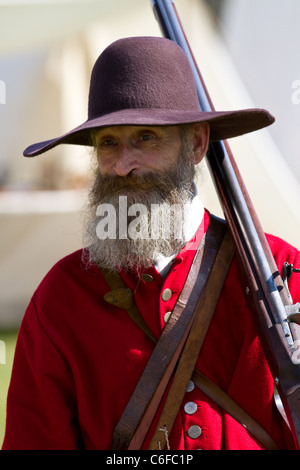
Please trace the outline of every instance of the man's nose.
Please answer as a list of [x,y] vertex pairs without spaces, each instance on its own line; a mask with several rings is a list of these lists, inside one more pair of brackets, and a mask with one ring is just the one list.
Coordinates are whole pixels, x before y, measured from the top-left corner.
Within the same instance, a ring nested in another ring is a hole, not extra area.
[[127,176],[131,173],[140,170],[140,165],[139,161],[136,157],[133,147],[128,145],[122,145],[118,150],[115,163],[113,168],[115,172],[118,176]]

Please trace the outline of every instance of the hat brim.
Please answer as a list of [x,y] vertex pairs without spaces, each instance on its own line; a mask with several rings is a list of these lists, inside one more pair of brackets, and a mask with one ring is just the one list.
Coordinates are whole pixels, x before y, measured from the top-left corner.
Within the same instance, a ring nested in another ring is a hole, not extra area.
[[264,128],[272,124],[276,120],[267,110],[254,108],[234,111],[211,112],[191,111],[156,109],[127,109],[118,111],[89,120],[67,133],[60,137],[37,143],[31,145],[24,150],[23,155],[27,157],[33,157],[43,153],[55,147],[60,144],[69,144],[89,146],[93,145],[90,131],[97,128],[127,125],[144,126],[178,125],[182,124],[208,122],[210,126],[210,137],[211,141],[219,141],[235,137]]

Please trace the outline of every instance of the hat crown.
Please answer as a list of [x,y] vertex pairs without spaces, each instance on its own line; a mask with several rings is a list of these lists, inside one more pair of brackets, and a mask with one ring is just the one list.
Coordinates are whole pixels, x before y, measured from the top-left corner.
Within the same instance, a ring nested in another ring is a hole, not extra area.
[[157,109],[195,111],[200,110],[194,79],[186,56],[180,47],[171,40],[153,37],[132,37],[118,40],[106,48],[96,61],[91,76],[88,110],[88,119],[93,119],[110,113],[127,109]]

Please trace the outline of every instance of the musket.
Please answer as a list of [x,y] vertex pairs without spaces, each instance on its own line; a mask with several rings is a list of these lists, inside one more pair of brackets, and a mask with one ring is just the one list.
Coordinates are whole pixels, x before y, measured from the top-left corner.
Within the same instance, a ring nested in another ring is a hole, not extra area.
[[[241,270],[241,274],[247,285],[246,292],[258,329],[259,334],[274,382],[275,391],[277,389],[283,409],[282,413],[290,428],[297,448],[300,449],[300,354],[297,356],[297,350],[300,346],[300,327],[299,322],[300,302],[294,305],[287,287],[287,273],[293,272],[293,266],[285,264],[282,273],[279,272],[263,230],[227,141],[210,142],[206,158],[208,166],[228,227],[233,239],[236,254]],[[202,111],[214,111],[214,107],[184,31],[175,6],[173,0],[152,0],[154,12],[160,26],[163,36],[176,42],[185,52],[193,72],[197,90],[200,107]]]

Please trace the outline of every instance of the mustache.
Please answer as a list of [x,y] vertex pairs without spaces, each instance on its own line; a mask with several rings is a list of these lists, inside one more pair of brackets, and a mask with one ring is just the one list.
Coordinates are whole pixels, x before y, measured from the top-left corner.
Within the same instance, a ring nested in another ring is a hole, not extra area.
[[163,196],[167,195],[171,187],[174,188],[174,183],[176,180],[175,175],[171,172],[168,174],[163,175],[160,173],[151,172],[143,175],[132,175],[120,176],[116,175],[104,176],[98,173],[95,183],[95,191],[98,197],[117,196],[126,193],[134,193],[145,192],[155,190]]

